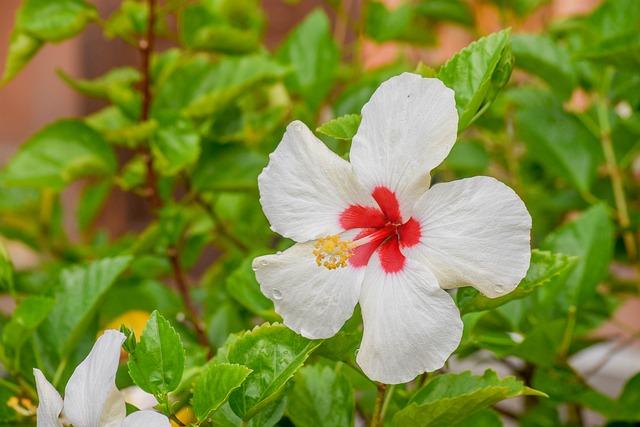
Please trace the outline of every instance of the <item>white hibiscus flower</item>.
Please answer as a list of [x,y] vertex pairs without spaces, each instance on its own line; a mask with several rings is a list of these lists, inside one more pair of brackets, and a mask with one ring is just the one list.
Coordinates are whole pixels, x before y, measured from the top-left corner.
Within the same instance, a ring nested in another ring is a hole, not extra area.
[[362,110],[362,121],[351,146],[350,163],[333,153],[301,121],[292,122],[259,178],[260,203],[275,232],[299,242],[282,253],[256,258],[253,265],[262,292],[274,302],[275,308],[289,328],[310,339],[328,338],[334,335],[351,315],[356,304],[360,302],[364,324],[364,335],[357,357],[357,362],[368,378],[385,383],[404,383],[423,372],[439,369],[459,344],[462,328],[460,314],[446,289],[470,285],[489,297],[497,297],[513,290],[526,273],[530,260],[530,238],[531,218],[524,204],[513,190],[491,177],[476,177],[430,186],[429,172],[444,160],[456,140],[458,119],[453,92],[439,80],[405,73],[382,83]]
[[125,402],[122,393],[115,387],[115,378],[120,356],[121,346],[125,339],[123,334],[115,330],[107,330],[96,342],[88,356],[78,365],[66,385],[64,401],[56,390],[47,380],[40,370],[34,369],[39,402],[37,413],[37,427],[61,427],[63,423],[60,418],[61,412],[65,422],[77,427],[170,427],[169,419],[162,414],[150,410],[138,411],[126,416]]

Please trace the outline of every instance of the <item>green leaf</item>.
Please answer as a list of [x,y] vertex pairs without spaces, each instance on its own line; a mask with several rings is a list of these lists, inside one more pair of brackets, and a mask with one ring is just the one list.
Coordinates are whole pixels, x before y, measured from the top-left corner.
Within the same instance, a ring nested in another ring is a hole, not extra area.
[[327,95],[333,84],[339,63],[339,49],[332,38],[329,21],[325,13],[320,10],[315,10],[289,34],[287,38],[278,50],[276,56],[283,63],[291,66],[294,70],[285,80],[287,87],[294,93],[304,98],[305,103],[312,112]]
[[14,29],[11,35],[8,52],[5,65],[2,76],[0,80],[0,86],[6,83],[18,74],[18,73],[38,51],[42,47],[43,42],[34,37]]
[[[200,191],[214,190],[221,191],[253,190],[257,189],[257,177],[267,162],[267,156],[238,145],[217,146],[213,144],[207,144],[203,149],[202,154],[193,172],[192,178],[194,188]],[[231,164],[234,168],[228,168]]]
[[460,51],[441,67],[438,73],[438,78],[442,80],[444,84],[455,91],[456,104],[459,115],[459,131],[463,130],[485,111],[493,101],[498,92],[509,80],[513,64],[513,58],[511,53],[510,30],[506,29],[479,39]]
[[490,406],[502,400],[524,395],[543,396],[545,394],[529,388],[514,377],[498,378],[495,372],[488,370],[481,376],[477,376],[467,372],[456,374],[450,373],[436,376],[413,396],[406,407],[397,412],[393,419],[393,424],[397,426],[412,426],[419,427],[452,425],[480,410]]
[[79,178],[89,176],[101,176],[113,174],[116,168],[116,159],[111,149],[100,135],[84,123],[74,120],[61,120],[48,126],[30,138],[26,143],[21,145],[18,151],[10,161],[7,167],[5,177],[7,184],[14,185],[30,186],[62,190],[66,185]]
[[588,192],[595,175],[602,156],[598,141],[588,129],[574,116],[564,111],[561,100],[550,93],[544,91],[527,88],[510,94],[519,107],[515,119],[516,131],[519,137],[525,142],[529,155],[543,165],[548,171],[565,179],[581,192]]
[[58,74],[65,83],[82,94],[87,96],[109,100],[111,91],[118,87],[130,87],[141,80],[141,76],[138,70],[130,67],[125,67],[121,68],[114,68],[104,75],[93,80],[74,79],[61,70],[58,70]]
[[287,411],[288,416],[297,427],[353,427],[355,406],[353,388],[345,376],[339,372],[327,366],[314,365],[302,368],[295,377],[295,383],[289,395]]
[[74,36],[84,29],[87,23],[98,17],[96,8],[83,0],[24,0],[17,16],[17,27],[22,31],[43,41],[60,41]]
[[456,295],[457,304],[462,314],[479,311],[488,310],[502,305],[514,300],[523,298],[534,292],[537,288],[546,284],[553,278],[562,273],[574,264],[575,259],[569,256],[563,254],[537,250],[532,250],[531,262],[527,274],[517,287],[509,294],[496,298],[489,298],[483,295],[474,288],[468,287],[459,289]]
[[131,42],[138,36],[142,35],[146,30],[147,25],[148,7],[146,2],[141,2],[134,0],[123,0],[120,7],[104,22],[104,30],[106,36],[112,38],[119,37]]
[[275,314],[272,302],[261,293],[260,287],[255,278],[255,274],[252,268],[252,262],[253,256],[244,260],[227,278],[225,283],[225,287],[228,293],[239,303],[253,313],[262,317],[268,320],[276,320],[280,318]]
[[4,327],[2,331],[2,338],[3,342],[6,347],[16,351],[29,339],[36,329],[46,318],[54,305],[55,300],[51,298],[35,295],[31,295],[22,300],[16,308],[10,320]]
[[70,267],[61,271],[60,276],[61,285],[55,292],[55,305],[41,329],[43,339],[54,347],[60,356],[64,356],[72,349],[99,307],[105,295],[119,276],[129,265],[132,257],[123,256],[112,258],[106,258],[81,266]]
[[154,99],[152,107],[152,115],[158,118],[167,117],[175,117],[181,114],[191,117],[207,118],[232,103],[236,98],[260,85],[275,81],[285,75],[287,69],[269,57],[262,55],[252,55],[239,58],[228,58],[217,63],[213,63],[201,57],[195,59],[175,68],[164,83],[159,89]]
[[318,127],[316,131],[325,135],[338,139],[351,140],[356,133],[361,120],[361,114],[348,114],[331,120]]
[[234,364],[219,364],[209,363],[201,372],[194,385],[193,393],[192,406],[198,421],[202,422],[210,417],[222,404],[226,402],[233,391],[240,387],[247,377],[253,371],[245,366]]
[[184,44],[191,49],[200,49],[232,54],[239,54],[254,51],[260,47],[260,35],[264,22],[264,14],[258,3],[254,0],[225,0],[191,5],[184,9],[180,17],[180,35]]
[[428,0],[419,2],[418,1],[417,8],[418,13],[424,16],[440,21],[449,21],[458,23],[467,26],[472,26],[474,23],[474,18],[473,13],[468,4],[462,0]]
[[500,417],[495,411],[488,409],[484,409],[479,411],[475,412],[470,416],[465,418],[460,422],[451,427],[502,427],[503,425],[502,421]]
[[574,68],[569,52],[562,46],[557,43],[550,37],[545,35],[517,34],[512,37],[512,47],[516,66],[542,78],[557,92],[566,98],[570,96],[577,82]]
[[0,241],[0,289],[13,293],[14,289],[14,269],[13,264],[9,255],[3,243]]
[[137,345],[134,352],[130,357],[128,364],[129,373],[133,381],[142,389],[157,396],[161,396],[174,390],[179,384],[182,378],[184,368],[185,352],[179,335],[167,320],[155,310],[151,316]]
[[575,267],[570,271],[565,280],[561,277],[553,281],[549,286],[542,289],[541,295],[550,302],[561,302],[566,298],[565,303],[579,305],[587,301],[595,294],[597,284],[607,276],[610,262],[613,254],[614,234],[614,226],[604,205],[600,204],[594,206],[583,212],[579,218],[563,226],[547,236],[543,243],[541,248],[578,257]]
[[161,174],[169,176],[174,175],[192,165],[197,161],[200,154],[200,137],[194,126],[190,121],[184,120],[179,120],[169,125],[161,125],[156,132],[151,142],[151,148],[154,160],[154,166]]
[[253,371],[240,388],[233,393],[229,401],[232,409],[242,419],[249,420],[264,408],[278,399],[286,385],[314,349],[319,345],[322,341],[311,341],[302,337],[280,324],[270,324],[266,323],[239,336],[230,343],[227,348],[223,348],[220,361],[245,365]]
[[[377,42],[382,42],[394,40],[418,44],[426,44],[433,41],[433,36],[431,32],[423,30],[428,26],[427,20],[413,4],[402,4],[392,9],[388,8],[383,2],[373,1],[368,5],[365,26],[367,35]],[[426,15],[429,11],[425,9],[424,14]]]
[[488,152],[481,142],[470,140],[460,139],[453,146],[443,165],[456,171],[464,175],[474,176],[484,174],[489,164],[490,160]]
[[76,218],[79,226],[83,231],[89,228],[99,213],[111,191],[112,185],[110,181],[105,180],[91,185],[87,185],[83,190],[82,195],[78,202],[76,213]]

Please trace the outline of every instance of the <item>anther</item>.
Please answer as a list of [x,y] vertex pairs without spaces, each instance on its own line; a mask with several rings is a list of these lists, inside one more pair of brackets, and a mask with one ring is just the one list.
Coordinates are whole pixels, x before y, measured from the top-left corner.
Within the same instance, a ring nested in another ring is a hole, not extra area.
[[330,270],[346,267],[348,259],[353,255],[353,250],[356,246],[353,241],[343,240],[342,241],[339,235],[333,235],[321,238],[316,241],[313,254],[316,258],[316,263],[318,266],[322,266]]

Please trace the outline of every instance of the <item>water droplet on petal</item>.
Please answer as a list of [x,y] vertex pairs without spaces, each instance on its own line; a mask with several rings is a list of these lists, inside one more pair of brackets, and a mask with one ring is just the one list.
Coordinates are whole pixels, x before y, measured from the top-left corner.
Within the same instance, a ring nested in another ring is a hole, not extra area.
[[280,291],[278,290],[273,290],[272,295],[275,300],[280,300],[282,299],[282,295]]
[[282,253],[282,251],[278,251],[277,250],[276,255],[281,255]]
[[494,288],[494,291],[499,294],[504,293],[504,287],[500,285],[496,285]]
[[360,349],[359,348],[355,350],[354,355],[357,359],[358,354]]
[[268,265],[267,261],[261,261],[260,264],[261,266],[266,267]]

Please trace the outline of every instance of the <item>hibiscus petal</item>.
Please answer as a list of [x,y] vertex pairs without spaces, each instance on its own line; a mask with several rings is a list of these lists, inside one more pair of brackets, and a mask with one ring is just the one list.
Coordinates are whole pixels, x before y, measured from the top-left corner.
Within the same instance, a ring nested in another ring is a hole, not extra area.
[[78,365],[68,382],[65,390],[64,405],[64,416],[76,427],[102,427],[104,422],[113,423],[115,419],[120,422],[124,419],[126,412],[125,403],[120,394],[115,388],[115,377],[119,362],[121,346],[125,339],[123,334],[115,330],[107,330],[96,342],[88,356]]
[[37,410],[37,427],[59,427],[63,424],[58,419],[63,407],[63,401],[60,395],[54,387],[48,381],[42,372],[38,369],[34,369],[33,371],[36,382],[36,386],[39,403]]
[[459,344],[463,327],[458,310],[449,294],[440,288],[435,277],[426,266],[408,257],[401,271],[387,274],[380,263],[379,257],[372,257],[366,272],[361,291],[360,301],[364,325],[363,339],[356,359],[358,364],[370,379],[387,384],[407,383],[421,373],[440,369]]
[[381,187],[393,192],[399,201],[400,213],[404,220],[408,219],[407,214],[414,202],[428,187],[430,171],[444,160],[456,140],[458,117],[455,106],[454,93],[439,80],[431,78],[423,78],[416,74],[404,73],[382,83],[362,110],[362,121],[352,143],[350,158],[353,168],[360,180],[370,192]]
[[295,121],[289,125],[281,142],[271,155],[269,163],[258,178],[261,204],[273,230],[282,235],[299,242],[309,241],[322,236],[338,233],[344,230],[340,223],[340,215],[351,205],[376,206],[358,182],[349,163],[335,154],[301,122]]
[[331,270],[318,266],[313,255],[314,242],[297,244],[279,254],[258,257],[252,262],[262,293],[274,302],[276,312],[282,316],[284,324],[296,332],[307,338],[314,339],[328,338],[336,334],[345,322],[350,318],[357,303],[365,268],[344,267]]
[[164,415],[154,411],[148,410],[141,411],[137,411],[131,414],[125,418],[120,427],[170,427],[170,423],[168,418]]
[[436,276],[441,287],[446,289],[470,285],[489,297],[497,297],[513,290],[525,275],[529,266],[531,250],[530,243],[531,218],[523,202],[512,189],[491,177],[474,177],[435,185],[416,203],[414,216],[420,220],[422,237],[420,244],[405,252],[415,251],[427,264]]

